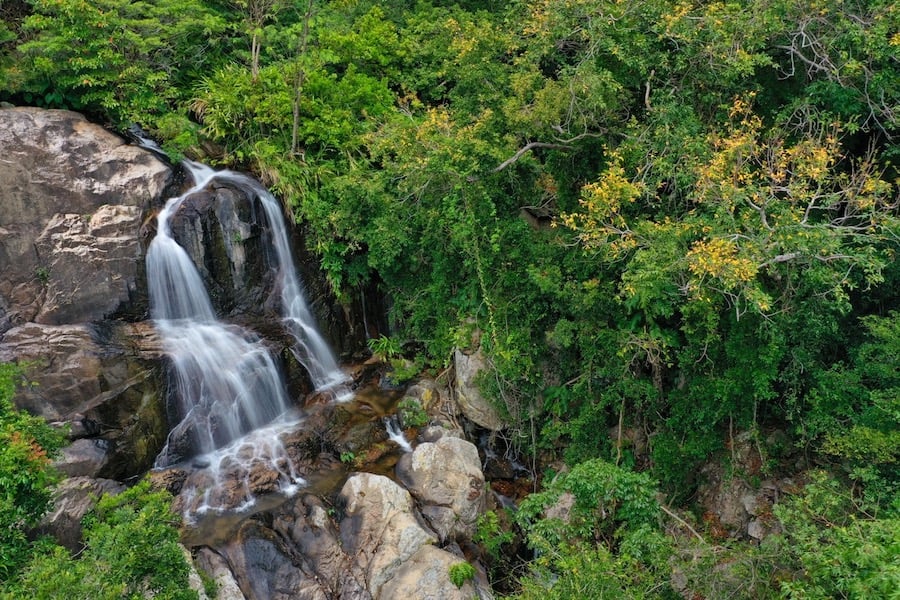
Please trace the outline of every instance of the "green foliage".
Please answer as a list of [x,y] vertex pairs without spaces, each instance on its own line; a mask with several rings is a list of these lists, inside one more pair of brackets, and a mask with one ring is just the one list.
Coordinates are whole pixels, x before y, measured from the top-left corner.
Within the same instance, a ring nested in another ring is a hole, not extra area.
[[[516,520],[525,531],[530,545],[540,552],[549,552],[563,544],[578,540],[605,544],[611,549],[626,541],[637,541],[643,535],[658,528],[660,511],[653,482],[646,474],[630,472],[598,458],[575,465],[569,472],[560,474],[540,492],[530,495],[522,502],[516,515]],[[544,511],[560,502],[572,505],[565,518],[545,518]],[[572,500],[564,500],[564,494]]]
[[395,338],[382,335],[377,338],[372,338],[367,341],[367,345],[377,359],[383,362],[401,355],[401,346],[399,341]]
[[463,584],[468,581],[473,580],[476,574],[475,568],[469,562],[461,562],[450,566],[449,571],[449,576],[450,580],[457,588],[461,588]]
[[[687,502],[696,491],[698,466],[721,452],[733,432],[791,428],[787,448],[802,446],[818,463],[834,463],[881,508],[896,493],[900,411],[897,406],[898,294],[897,136],[899,13],[893,1],[784,0],[689,3],[672,0],[583,0],[495,2],[317,2],[307,23],[303,7],[242,2],[230,7],[186,0],[80,4],[71,0],[34,0],[32,16],[9,17],[0,31],[5,56],[0,77],[13,100],[80,109],[111,122],[141,121],[162,138],[165,148],[191,154],[206,138],[226,150],[220,162],[254,169],[291,207],[339,300],[348,303],[362,285],[375,284],[389,297],[393,338],[373,340],[371,348],[392,364],[396,378],[413,377],[426,364],[448,366],[454,347],[483,350],[489,370],[479,381],[510,425],[509,437],[538,459],[579,465],[561,480],[603,481],[591,490],[647,488],[597,458],[649,471],[672,501]],[[524,595],[551,588],[611,595],[649,595],[661,562],[623,554],[630,530],[655,529],[653,521],[622,516],[630,501],[618,492],[602,505],[613,517],[599,522],[579,503],[572,523],[546,525],[533,499],[520,518],[533,544],[545,548],[544,575],[526,581]],[[748,573],[765,563],[763,550],[733,561]],[[398,339],[405,340],[422,355],[403,362]]]
[[215,62],[218,43],[228,26],[221,12],[202,2],[191,0],[151,0],[146,2],[122,3],[109,0],[87,3],[70,0],[33,0],[33,13],[22,22],[23,39],[16,49],[17,61],[5,74],[12,84],[11,88],[27,102],[41,106],[71,108],[99,114],[123,126],[133,122],[144,123],[153,131],[157,119],[169,114],[186,98],[194,77]]
[[798,419],[799,432],[806,440],[821,444],[822,453],[840,459],[850,473],[866,473],[868,481],[879,480],[886,488],[885,493],[900,490],[900,478],[897,473],[896,465],[900,455],[900,356],[900,313],[892,312],[885,316],[867,316],[861,320],[867,334],[865,341],[852,351],[849,365],[838,363],[820,374],[816,387],[809,394],[809,402],[802,419]]
[[587,598],[620,598],[631,599],[654,598],[677,598],[661,574],[650,572],[637,561],[628,557],[617,557],[603,546],[584,546],[580,545],[561,548],[552,573],[540,568],[530,577],[523,581],[521,591],[513,596],[509,596],[510,600],[581,600]]
[[787,598],[823,598],[836,597],[861,598],[892,597],[900,587],[900,504],[894,494],[893,505],[882,510],[823,472],[813,472],[809,483],[801,495],[775,507],[775,513],[783,524],[790,554],[795,560],[795,578],[782,583],[782,590]]
[[397,412],[401,423],[404,428],[413,427],[417,428],[422,427],[428,423],[428,415],[417,399],[410,397],[405,397],[397,403]]
[[22,373],[18,366],[0,362],[0,584],[14,577],[27,561],[31,553],[31,547],[26,535],[28,528],[35,526],[49,507],[51,498],[50,486],[57,481],[58,476],[51,464],[51,459],[63,444],[65,438],[46,424],[44,420],[15,409],[11,401],[17,383],[21,381]]
[[481,545],[487,553],[494,561],[498,561],[503,557],[502,548],[505,545],[513,541],[515,535],[510,531],[506,531],[501,528],[500,521],[496,512],[490,510],[479,516],[477,523],[476,532],[473,537],[473,541]]
[[189,568],[179,542],[178,519],[170,510],[171,497],[166,492],[152,492],[146,480],[119,495],[102,497],[94,510],[83,520],[85,549],[78,557],[73,557],[59,546],[35,557],[12,590],[12,598],[18,593],[37,599],[113,599],[137,597],[149,592],[156,598],[175,600],[197,599],[197,593],[188,587]]

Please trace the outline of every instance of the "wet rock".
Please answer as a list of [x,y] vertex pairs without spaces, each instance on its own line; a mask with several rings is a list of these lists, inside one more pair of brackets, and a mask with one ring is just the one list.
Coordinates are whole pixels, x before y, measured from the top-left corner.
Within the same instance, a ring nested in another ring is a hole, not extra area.
[[435,543],[436,538],[420,524],[415,515],[413,500],[408,492],[386,477],[365,473],[358,473],[349,478],[340,492],[340,497],[345,505],[344,516],[340,523],[340,534],[342,547],[365,574],[367,588],[373,597],[380,598],[382,586],[392,579],[403,563],[410,559],[423,545]]
[[105,479],[95,479],[88,477],[72,477],[63,480],[53,491],[53,509],[43,517],[37,529],[39,533],[53,536],[59,543],[71,551],[76,552],[82,549],[82,518],[94,507],[101,496],[105,494],[118,494],[126,488],[116,481]]
[[470,420],[476,424],[486,429],[497,431],[503,428],[503,423],[495,408],[482,396],[476,384],[476,379],[479,373],[486,370],[486,365],[483,353],[479,350],[468,355],[457,349],[454,354],[454,364],[456,376],[456,400],[462,413]]
[[328,596],[315,579],[314,574],[305,572],[301,567],[302,561],[295,551],[285,544],[283,539],[271,530],[253,521],[247,521],[240,528],[235,538],[221,548],[222,552],[235,576],[241,590],[247,600],[327,600]]
[[273,288],[272,274],[266,264],[262,242],[261,217],[257,212],[258,204],[243,191],[222,185],[216,185],[193,194],[184,200],[178,211],[170,219],[171,235],[188,253],[200,274],[212,302],[219,314],[260,314],[276,310],[275,299],[267,296]]
[[485,481],[481,468],[477,448],[468,441],[452,437],[443,437],[434,443],[421,443],[413,452],[402,457],[397,466],[398,477],[420,503],[422,513],[437,533],[441,541],[470,538],[474,533],[477,520],[485,508]]
[[167,469],[151,471],[147,476],[149,478],[151,487],[157,490],[165,490],[176,497],[181,491],[185,482],[188,477],[188,471],[178,468],[169,468]]
[[479,597],[472,582],[468,581],[458,588],[449,579],[450,567],[465,561],[449,552],[427,545],[422,547],[401,566],[390,580],[382,588],[376,600],[408,599],[425,600],[468,600]]

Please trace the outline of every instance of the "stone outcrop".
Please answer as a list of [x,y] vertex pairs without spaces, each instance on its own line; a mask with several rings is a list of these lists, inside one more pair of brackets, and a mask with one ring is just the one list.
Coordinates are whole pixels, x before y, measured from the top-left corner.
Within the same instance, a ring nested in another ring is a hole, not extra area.
[[[122,310],[136,312],[146,308],[146,287],[135,264],[140,261],[139,228],[132,225],[162,195],[172,176],[171,169],[154,156],[72,112],[29,108],[0,109],[0,179],[4,184],[0,208],[0,293],[9,327],[38,319],[47,324],[74,323],[97,320]],[[86,246],[60,239],[66,231],[72,231]],[[142,306],[123,307],[130,301]]]
[[[57,464],[68,476],[57,492],[57,509],[41,526],[75,551],[80,545],[80,520],[100,493],[120,491],[119,483],[149,470],[168,435],[166,370],[161,343],[150,321],[144,255],[155,226],[154,214],[176,190],[178,175],[152,154],[70,112],[17,107],[0,112],[0,361],[18,361],[32,385],[16,391],[15,404],[66,428],[71,442]],[[434,427],[398,475],[410,491],[387,476],[347,472],[344,456],[356,456],[354,467],[390,472],[401,453],[388,441],[382,420],[398,397],[359,398],[350,404],[308,404],[302,427],[283,435],[284,450],[296,475],[308,478],[310,493],[279,500],[277,474],[258,464],[219,483],[223,508],[245,505],[244,487],[257,497],[256,513],[225,516],[229,533],[195,534],[190,545],[197,565],[219,583],[219,599],[263,598],[356,599],[490,597],[483,587],[466,581],[459,589],[449,580],[450,567],[466,560],[457,542],[469,537],[484,506],[485,485],[476,448],[463,440],[449,392],[426,383],[409,391],[442,427]],[[221,316],[262,336],[287,372],[289,390],[309,386],[292,356],[279,321],[271,319],[278,294],[263,243],[269,232],[257,202],[235,186],[216,184],[190,197],[172,223],[174,237],[188,250],[206,282]],[[301,256],[300,266],[315,313],[327,323],[330,339],[373,336],[382,326],[375,321],[385,313],[363,293],[344,308],[337,305],[322,279],[312,277]],[[155,484],[179,494],[179,508],[190,509],[212,485],[202,459],[153,473]],[[460,403],[469,419],[490,430],[502,426],[473,386],[478,356],[459,355],[457,368]],[[354,315],[357,306],[371,311],[367,320]]]
[[470,539],[475,532],[477,520],[485,508],[485,481],[477,449],[471,442],[446,435],[433,443],[426,442],[418,445],[413,452],[402,457],[397,466],[398,476],[411,493],[420,502],[422,514],[443,542]]
[[381,587],[391,579],[398,569],[416,553],[421,546],[437,542],[436,537],[422,525],[416,517],[413,499],[408,492],[387,477],[366,473],[359,473],[350,477],[341,490],[340,497],[346,503],[345,514],[340,526],[342,546],[365,573],[366,586],[374,598],[381,598]]
[[82,531],[81,520],[95,505],[100,496],[107,494],[115,494],[124,491],[125,487],[116,481],[105,479],[95,479],[87,477],[72,477],[62,481],[53,492],[53,509],[44,516],[37,529],[39,533],[53,536],[61,544],[74,553],[82,549]]
[[215,185],[193,194],[185,199],[178,211],[170,220],[172,236],[187,252],[196,266],[217,312],[223,315],[235,315],[260,314],[267,310],[274,314],[277,298],[268,299],[267,294],[273,290],[272,273],[265,263],[265,252],[261,244],[261,237],[264,233],[261,212],[257,203],[242,190],[224,185]]
[[15,400],[19,407],[68,427],[72,439],[102,437],[103,455],[114,454],[100,460],[99,439],[66,451],[73,464],[62,470],[72,475],[85,475],[117,478],[134,475],[150,467],[165,438],[167,426],[163,402],[163,377],[158,340],[148,323],[105,322],[62,325],[46,325],[30,323],[8,330],[0,339],[0,361],[17,361],[24,366],[26,377],[33,384],[18,390]]
[[498,431],[503,428],[503,423],[495,408],[482,396],[476,384],[476,380],[479,373],[486,370],[484,354],[479,350],[469,354],[456,350],[454,354],[454,365],[456,376],[456,401],[461,411],[468,419],[481,427],[493,431]]

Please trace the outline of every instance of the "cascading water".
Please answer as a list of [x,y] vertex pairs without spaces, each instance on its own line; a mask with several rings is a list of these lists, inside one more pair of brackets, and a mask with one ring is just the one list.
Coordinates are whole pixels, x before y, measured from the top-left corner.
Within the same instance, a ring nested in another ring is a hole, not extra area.
[[[218,321],[197,269],[185,250],[173,239],[169,221],[187,197],[219,179],[238,185],[259,198],[265,210],[276,251],[284,321],[297,341],[294,353],[308,370],[315,389],[328,391],[340,400],[350,396],[346,381],[326,343],[313,326],[292,261],[283,219],[277,201],[255,181],[233,172],[216,172],[202,164],[184,161],[196,184],[180,197],[170,199],[158,217],[158,232],[149,247],[146,260],[153,318],[173,367],[179,423],[173,428],[155,464],[159,469],[194,456],[194,465],[209,469],[210,477],[203,490],[187,490],[183,495],[203,495],[197,502],[188,501],[197,512],[246,507],[254,502],[247,480],[252,470],[262,465],[278,477],[277,489],[290,494],[304,481],[295,472],[279,436],[299,422],[290,407],[278,369],[258,337],[247,330]],[[231,481],[230,504],[224,506],[213,499],[225,479]],[[241,482],[236,493],[234,480]],[[240,504],[233,504],[235,494]]]
[[405,452],[412,452],[413,448],[407,440],[400,427],[398,420],[396,416],[384,417],[385,426],[390,440],[394,442]]
[[294,355],[309,373],[311,381],[316,391],[331,393],[334,398],[340,401],[349,399],[352,394],[346,386],[348,378],[340,369],[325,340],[314,325],[314,320],[310,314],[294,264],[280,204],[264,187],[254,180],[242,174],[226,171],[217,176],[233,183],[245,191],[258,197],[264,210],[272,232],[272,241],[277,256],[283,323],[296,342],[292,349]]

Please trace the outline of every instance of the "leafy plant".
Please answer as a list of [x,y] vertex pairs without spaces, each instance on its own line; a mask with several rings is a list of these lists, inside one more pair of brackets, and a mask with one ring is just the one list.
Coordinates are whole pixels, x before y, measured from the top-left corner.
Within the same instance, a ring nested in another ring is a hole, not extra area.
[[397,410],[401,425],[405,428],[414,427],[419,428],[427,424],[429,419],[427,413],[419,402],[419,401],[411,397],[404,397],[397,405]]
[[450,566],[449,571],[449,576],[450,580],[457,588],[461,588],[463,584],[468,581],[473,580],[476,574],[475,568],[469,562],[461,562]]
[[17,383],[23,375],[17,365],[0,362],[0,560],[0,582],[10,579],[23,567],[31,554],[31,546],[26,535],[28,528],[35,526],[50,505],[52,484],[58,480],[58,475],[50,462],[64,442],[62,434],[50,427],[44,420],[15,409],[11,401]]
[[72,557],[65,549],[55,546],[37,555],[12,588],[10,597],[31,597],[49,600],[80,599],[117,600],[124,597],[136,597],[149,592],[156,598],[168,600],[196,600],[198,594],[188,586],[189,567],[179,542],[179,518],[172,513],[170,507],[171,498],[167,493],[150,491],[149,481],[145,480],[132,488],[115,496],[104,496],[83,521],[85,549],[78,557]]
[[477,518],[476,531],[473,537],[473,541],[481,545],[490,557],[495,561],[499,561],[503,555],[502,550],[503,546],[512,542],[515,536],[512,531],[503,531],[496,511],[490,510]]
[[382,335],[377,338],[371,338],[366,342],[369,348],[377,359],[383,362],[386,362],[400,355],[401,351],[401,346],[399,341],[395,338]]

